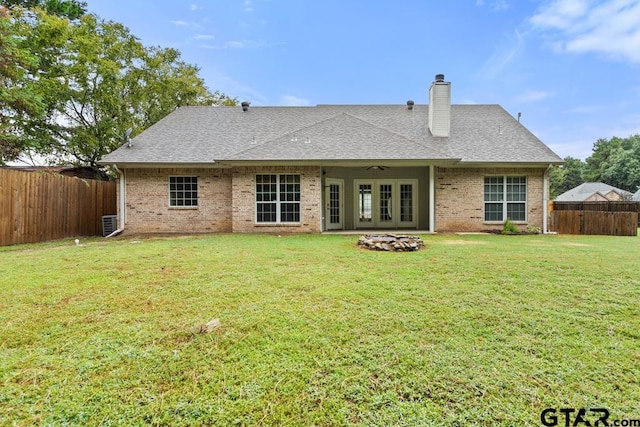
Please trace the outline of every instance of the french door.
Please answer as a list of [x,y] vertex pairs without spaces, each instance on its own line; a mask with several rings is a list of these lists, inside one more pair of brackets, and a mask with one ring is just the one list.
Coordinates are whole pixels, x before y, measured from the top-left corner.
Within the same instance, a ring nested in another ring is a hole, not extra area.
[[343,180],[327,178],[325,182],[325,212],[326,230],[330,230],[343,229],[343,213],[344,207],[343,194],[344,182]]
[[411,179],[391,179],[387,180],[354,180],[356,201],[356,216],[355,223],[357,228],[415,228],[417,224],[417,180]]

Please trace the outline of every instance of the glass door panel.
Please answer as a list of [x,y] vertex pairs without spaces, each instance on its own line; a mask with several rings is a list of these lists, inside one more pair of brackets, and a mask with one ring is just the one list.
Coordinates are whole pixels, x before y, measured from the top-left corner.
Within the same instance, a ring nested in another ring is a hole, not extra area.
[[415,195],[417,186],[416,182],[399,181],[397,184],[398,188],[398,209],[399,213],[398,217],[398,227],[416,227],[416,197]]
[[378,191],[377,196],[378,215],[377,219],[378,224],[390,227],[394,227],[393,207],[394,199],[393,195],[394,191],[394,187],[393,183],[380,183],[377,187]]
[[325,198],[326,210],[325,214],[326,222],[326,229],[328,230],[343,229],[343,180],[333,179],[327,179],[325,185]]
[[359,225],[365,225],[372,226],[373,222],[373,185],[370,183],[361,183],[357,185],[358,189],[358,221]]

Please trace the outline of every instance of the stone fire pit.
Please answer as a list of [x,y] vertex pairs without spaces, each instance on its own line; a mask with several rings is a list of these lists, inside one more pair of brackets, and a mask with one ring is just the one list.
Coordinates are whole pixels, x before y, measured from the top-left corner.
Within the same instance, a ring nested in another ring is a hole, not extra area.
[[416,251],[425,246],[425,245],[422,239],[416,236],[409,236],[389,234],[376,235],[372,234],[368,234],[359,238],[358,245],[370,250],[391,251]]

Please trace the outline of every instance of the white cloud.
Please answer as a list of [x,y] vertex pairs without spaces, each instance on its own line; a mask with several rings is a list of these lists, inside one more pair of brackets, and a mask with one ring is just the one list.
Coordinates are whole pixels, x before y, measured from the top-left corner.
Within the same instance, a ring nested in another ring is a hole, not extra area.
[[195,4],[191,4],[189,10],[192,11],[196,11],[201,9],[203,8]]
[[211,40],[215,39],[215,37],[214,35],[202,34],[198,34],[194,36],[193,39],[198,40]]
[[[488,3],[489,8],[490,8],[494,11],[499,11],[508,9],[510,6],[508,1],[506,0],[493,0]],[[476,0],[476,6],[481,7],[485,6],[485,4],[486,4],[484,0]]]
[[262,47],[266,45],[264,41],[248,40],[233,40],[225,43],[225,48],[241,49],[258,48]]
[[200,47],[213,50],[230,49],[243,49],[260,48],[266,46],[266,43],[262,41],[250,40],[230,40],[221,45],[204,45]]
[[635,113],[635,114],[622,115],[619,120],[612,124],[606,135],[612,135],[617,136],[622,138],[627,137],[633,135],[640,134],[640,114]]
[[176,26],[183,27],[198,29],[202,29],[203,28],[201,25],[194,22],[189,22],[181,20],[171,20],[170,23]]
[[592,114],[600,112],[604,110],[603,106],[597,105],[586,105],[584,106],[580,106],[572,108],[568,110],[569,113],[578,114]]
[[517,98],[520,102],[526,103],[530,103],[540,101],[549,98],[553,96],[553,94],[549,92],[539,91],[535,91],[531,90],[524,93]]
[[253,12],[254,10],[253,1],[251,0],[245,0],[244,3],[244,11],[247,12]]
[[560,143],[548,143],[549,148],[550,148],[562,158],[569,156],[584,160],[592,154],[593,141],[587,138],[576,139]]
[[524,39],[522,34],[516,30],[510,35],[506,36],[504,41],[502,42],[501,46],[497,47],[495,53],[487,60],[482,69],[482,73],[489,76],[495,76],[505,67],[521,52],[524,45]]
[[591,52],[603,54],[612,58],[640,64],[640,3],[636,0],[608,0],[596,3],[588,0],[554,0],[541,8],[537,14],[530,18],[530,22],[535,28],[544,32],[550,32],[553,39],[554,50],[561,52],[578,53],[586,53]]
[[312,105],[310,101],[293,95],[284,95],[280,97],[280,102],[278,103],[282,106],[308,106]]
[[533,24],[545,27],[554,27],[562,29],[567,29],[574,25],[576,21],[586,14],[588,7],[588,2],[585,0],[554,0],[553,2],[541,8],[540,12],[530,19]]
[[491,9],[495,11],[499,11],[508,9],[510,7],[508,2],[505,0],[495,0],[497,1],[493,1],[490,5]]

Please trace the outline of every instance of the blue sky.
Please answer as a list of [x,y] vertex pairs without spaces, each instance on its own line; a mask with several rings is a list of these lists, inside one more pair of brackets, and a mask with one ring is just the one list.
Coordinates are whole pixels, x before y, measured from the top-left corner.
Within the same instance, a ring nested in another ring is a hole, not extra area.
[[428,87],[439,72],[452,84],[452,104],[500,104],[515,117],[521,111],[521,122],[559,155],[586,159],[590,154],[597,138],[626,137],[640,132],[640,0],[320,0],[88,0],[88,10],[105,19],[122,23],[146,45],[178,48],[186,62],[197,65],[208,87],[261,106],[336,104],[404,104],[409,98],[420,104],[428,103]]

